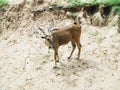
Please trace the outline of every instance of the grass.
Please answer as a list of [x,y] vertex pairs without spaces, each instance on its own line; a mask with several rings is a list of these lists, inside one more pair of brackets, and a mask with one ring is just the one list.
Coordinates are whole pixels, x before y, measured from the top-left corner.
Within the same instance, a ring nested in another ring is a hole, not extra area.
[[120,4],[120,0],[91,0],[87,2],[81,2],[81,0],[68,0],[66,1],[70,4],[67,6],[72,7],[80,6],[91,5],[100,4],[113,5]]
[[66,1],[70,4],[66,7],[71,7],[84,6],[89,4],[91,3],[83,2],[79,1],[81,0],[68,0]]
[[120,6],[113,6],[112,9],[112,11],[118,14],[120,14]]
[[74,18],[75,18],[79,15],[76,13],[72,13],[72,15],[70,15]]
[[69,6],[70,7],[80,6],[81,4],[80,0],[68,0]]
[[99,3],[108,4],[115,4],[120,3],[120,1],[118,0],[98,0],[95,2]]
[[7,0],[0,0],[0,7],[6,4],[7,4]]

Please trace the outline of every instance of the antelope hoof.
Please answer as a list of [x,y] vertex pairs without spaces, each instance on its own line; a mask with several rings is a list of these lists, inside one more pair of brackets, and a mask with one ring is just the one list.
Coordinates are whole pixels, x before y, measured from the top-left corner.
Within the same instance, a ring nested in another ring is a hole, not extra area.
[[70,59],[70,57],[67,58]]
[[59,60],[56,60],[56,62],[59,62]]
[[80,58],[76,58],[76,60],[80,60]]
[[53,69],[57,69],[57,66],[54,66]]

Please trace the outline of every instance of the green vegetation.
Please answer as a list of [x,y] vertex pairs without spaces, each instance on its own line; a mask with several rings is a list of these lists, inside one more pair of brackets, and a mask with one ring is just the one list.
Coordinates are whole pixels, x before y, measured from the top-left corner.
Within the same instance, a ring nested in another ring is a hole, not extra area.
[[68,0],[69,6],[71,7],[80,6],[81,4],[80,0]]
[[112,12],[116,12],[114,13],[120,14],[120,6],[113,6],[112,11]]
[[76,19],[75,18],[79,15],[76,13],[72,13],[71,17],[72,15],[72,18]]
[[82,2],[79,0],[67,0],[68,4],[69,3],[68,7],[71,7],[82,6],[88,5],[95,4],[94,1],[95,0],[91,0],[91,2]]
[[120,3],[120,0],[97,0],[97,3],[110,4],[116,4]]
[[120,6],[113,6],[112,8],[112,12],[118,14],[119,15],[118,19],[118,23],[117,21],[118,25],[118,31],[120,34]]
[[57,6],[57,4],[55,3],[51,3],[48,5],[53,6]]
[[71,7],[80,6],[91,5],[100,4],[113,5],[120,5],[120,0],[89,0],[89,2],[83,2],[80,0],[68,0],[66,1],[70,4],[67,6]]
[[118,23],[118,31],[120,34],[120,12],[119,10],[119,14]]
[[[120,0],[90,0],[86,1],[80,0],[65,0],[68,4],[69,5],[65,7],[75,7],[80,6],[84,6],[88,5],[86,6],[91,5],[99,4],[112,5],[112,6],[116,5],[120,6]],[[57,6],[58,5],[59,6],[61,2],[61,0],[52,0],[50,4],[52,6]]]
[[0,0],[0,7],[6,4],[7,4],[7,0]]

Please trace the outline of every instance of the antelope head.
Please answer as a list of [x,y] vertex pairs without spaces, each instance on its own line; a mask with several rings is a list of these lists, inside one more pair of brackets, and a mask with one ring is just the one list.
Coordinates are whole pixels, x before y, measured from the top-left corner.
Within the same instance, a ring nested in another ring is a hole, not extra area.
[[49,47],[49,49],[53,49],[54,47],[54,43],[52,34],[51,30],[51,26],[48,27],[48,30],[49,34],[46,34],[42,28],[40,28],[40,26],[38,24],[36,25],[38,29],[42,32],[44,36],[40,37],[43,39],[45,39],[45,45]]

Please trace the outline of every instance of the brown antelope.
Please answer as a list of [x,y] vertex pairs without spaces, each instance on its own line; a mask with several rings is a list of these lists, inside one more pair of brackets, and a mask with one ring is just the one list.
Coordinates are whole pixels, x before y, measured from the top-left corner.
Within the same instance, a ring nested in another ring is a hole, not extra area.
[[80,26],[75,23],[72,24],[58,29],[54,29],[54,31],[49,35],[46,34],[43,29],[41,29],[37,24],[37,26],[42,32],[45,36],[41,37],[41,38],[45,39],[45,44],[50,48],[54,50],[55,67],[54,68],[58,67],[57,66],[57,62],[59,62],[58,50],[59,46],[67,44],[69,42],[71,42],[73,48],[71,52],[69,57],[67,58],[70,59],[76,47],[77,44],[78,50],[78,55],[77,59],[81,58],[80,57],[81,47],[80,39],[81,33],[81,26]]

